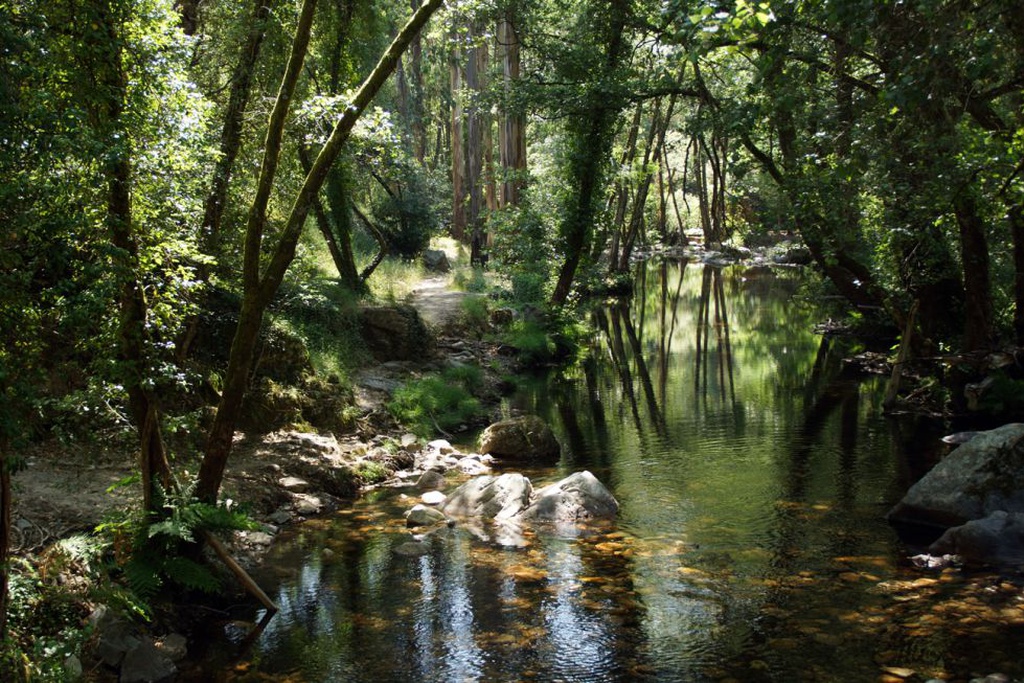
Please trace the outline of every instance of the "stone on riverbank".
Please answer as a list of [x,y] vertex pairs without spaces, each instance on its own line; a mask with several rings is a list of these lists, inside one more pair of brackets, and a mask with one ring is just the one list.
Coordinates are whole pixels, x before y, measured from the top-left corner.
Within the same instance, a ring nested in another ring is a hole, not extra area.
[[479,441],[479,449],[481,453],[490,454],[498,458],[512,460],[556,460],[560,454],[560,446],[550,427],[539,417],[528,415],[494,423],[487,427],[482,434]]
[[947,553],[956,554],[965,562],[997,565],[1002,566],[1017,566],[1024,565],[1024,514],[998,511],[982,519],[971,521],[963,525],[948,529],[929,549],[930,554],[937,555]]

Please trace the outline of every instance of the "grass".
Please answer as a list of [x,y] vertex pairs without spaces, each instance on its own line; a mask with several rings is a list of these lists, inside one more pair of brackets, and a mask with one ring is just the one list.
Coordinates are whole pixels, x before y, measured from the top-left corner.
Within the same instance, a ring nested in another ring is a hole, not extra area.
[[482,382],[482,371],[476,366],[461,366],[446,370],[439,375],[432,375],[408,383],[397,390],[387,407],[393,416],[418,436],[428,438],[438,431],[450,433],[479,418],[483,410],[479,400],[471,394]]

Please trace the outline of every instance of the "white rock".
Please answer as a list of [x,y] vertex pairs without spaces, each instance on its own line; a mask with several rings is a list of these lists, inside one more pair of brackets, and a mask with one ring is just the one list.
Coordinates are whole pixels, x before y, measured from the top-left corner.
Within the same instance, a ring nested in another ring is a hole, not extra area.
[[422,494],[421,499],[424,504],[434,506],[439,505],[445,501],[447,497],[442,491],[432,490]]

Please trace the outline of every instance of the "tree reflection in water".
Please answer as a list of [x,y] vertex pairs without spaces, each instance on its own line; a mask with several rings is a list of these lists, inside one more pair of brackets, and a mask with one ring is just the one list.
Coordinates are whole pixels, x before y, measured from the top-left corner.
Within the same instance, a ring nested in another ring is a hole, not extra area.
[[587,467],[612,488],[622,507],[615,526],[585,530],[525,530],[523,547],[501,547],[494,529],[461,524],[429,534],[424,557],[395,555],[394,548],[410,539],[400,514],[410,505],[395,491],[380,491],[334,519],[301,526],[275,547],[277,577],[259,577],[265,586],[276,582],[281,610],[247,654],[216,647],[221,658],[204,661],[204,676],[217,669],[223,680],[394,681],[672,681],[879,680],[890,669],[946,678],[999,669],[1012,676],[1024,676],[1024,666],[1003,656],[1023,634],[1024,612],[997,578],[925,577],[907,570],[900,545],[882,517],[916,470],[909,453],[921,451],[922,433],[882,417],[877,383],[842,378],[839,361],[849,349],[812,331],[824,313],[799,298],[800,272],[645,263],[634,298],[595,307],[588,354],[578,365],[517,396],[509,407],[540,415],[554,425],[564,446],[559,466],[528,473],[539,484]]

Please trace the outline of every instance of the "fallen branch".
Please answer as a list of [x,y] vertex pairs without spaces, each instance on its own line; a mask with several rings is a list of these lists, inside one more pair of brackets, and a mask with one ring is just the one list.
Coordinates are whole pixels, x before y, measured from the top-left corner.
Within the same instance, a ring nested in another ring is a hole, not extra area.
[[203,530],[202,535],[205,542],[210,546],[225,565],[236,577],[246,590],[255,597],[268,611],[268,616],[276,613],[280,609],[230,554],[221,541],[211,533]]

